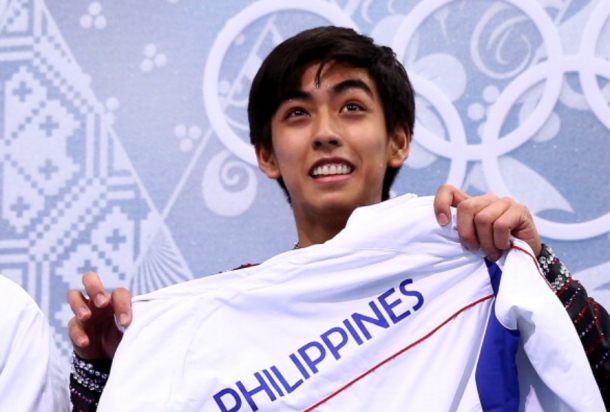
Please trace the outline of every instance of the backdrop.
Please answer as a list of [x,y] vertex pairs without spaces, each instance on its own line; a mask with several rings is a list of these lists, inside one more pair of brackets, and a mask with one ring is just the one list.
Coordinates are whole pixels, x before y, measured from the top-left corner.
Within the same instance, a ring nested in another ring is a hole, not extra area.
[[88,270],[98,271],[108,289],[124,286],[139,294],[177,282],[260,261],[290,248],[296,239],[290,211],[277,185],[258,171],[248,139],[246,104],[251,80],[263,58],[275,45],[303,29],[326,24],[349,26],[393,48],[409,72],[417,93],[417,122],[412,153],[395,186],[394,194],[413,192],[427,196],[445,181],[476,194],[489,191],[510,196],[529,205],[545,238],[597,299],[610,308],[610,149],[610,1],[566,0],[309,0],[305,1],[175,0],[89,1],[75,0],[0,0],[0,272],[24,286],[47,314],[64,357],[71,351],[64,327],[71,316],[65,297],[69,288],[81,288],[81,275]]

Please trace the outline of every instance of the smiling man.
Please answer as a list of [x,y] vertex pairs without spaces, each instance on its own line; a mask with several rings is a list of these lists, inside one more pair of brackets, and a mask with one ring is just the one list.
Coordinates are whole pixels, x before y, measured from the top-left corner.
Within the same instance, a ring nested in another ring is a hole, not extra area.
[[252,84],[248,109],[252,143],[255,147],[260,168],[268,177],[278,180],[292,204],[298,236],[298,244],[302,247],[324,242],[338,233],[356,207],[377,203],[389,197],[389,190],[407,155],[415,118],[414,93],[404,68],[397,62],[391,49],[356,39],[351,31],[338,28],[323,28],[304,32],[277,46],[263,63]]
[[388,136],[383,107],[376,85],[365,69],[352,67],[330,61],[322,69],[318,63],[310,64],[303,73],[300,90],[285,97],[271,118],[272,146],[255,143],[260,167],[267,176],[273,179],[282,179],[291,200],[300,246],[304,247],[323,242],[333,237],[344,228],[348,217],[356,207],[370,205],[381,201],[385,174],[388,168],[398,169],[407,157],[409,142],[409,124],[395,125]]

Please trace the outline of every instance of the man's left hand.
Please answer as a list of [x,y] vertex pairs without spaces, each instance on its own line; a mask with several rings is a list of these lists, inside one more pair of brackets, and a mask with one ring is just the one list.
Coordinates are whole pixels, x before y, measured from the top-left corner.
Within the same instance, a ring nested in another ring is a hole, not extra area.
[[442,226],[449,223],[451,219],[450,206],[457,207],[457,227],[460,240],[468,250],[475,251],[481,248],[489,259],[495,261],[501,256],[502,252],[511,248],[511,235],[526,242],[538,257],[541,250],[541,242],[531,214],[528,208],[509,197],[500,198],[492,194],[473,197],[450,185],[444,184],[438,189],[434,202],[434,207],[437,220]]

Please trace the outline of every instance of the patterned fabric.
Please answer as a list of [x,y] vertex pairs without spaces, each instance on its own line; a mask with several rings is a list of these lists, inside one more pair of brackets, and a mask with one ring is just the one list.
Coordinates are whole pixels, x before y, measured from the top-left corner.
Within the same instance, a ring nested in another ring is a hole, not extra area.
[[108,379],[108,376],[112,362],[108,360],[102,360],[90,361],[82,359],[73,352],[70,380],[70,395],[73,408],[73,412],[93,412],[97,410],[97,406],[103,390]]
[[592,298],[588,296],[587,292],[578,280],[574,280],[566,266],[557,258],[550,246],[544,245],[538,259],[544,274],[568,312],[577,330],[598,384],[607,409],[610,410],[610,355],[610,341],[608,337],[610,333],[610,318],[607,311]]

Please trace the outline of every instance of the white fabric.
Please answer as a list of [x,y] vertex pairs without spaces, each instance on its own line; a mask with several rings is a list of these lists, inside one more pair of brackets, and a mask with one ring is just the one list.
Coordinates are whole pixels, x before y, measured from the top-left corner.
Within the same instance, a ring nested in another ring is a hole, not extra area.
[[64,412],[69,410],[68,387],[67,377],[62,377],[56,346],[46,319],[40,309],[29,295],[19,286],[5,277],[0,275],[0,362],[0,412]]
[[[514,249],[495,266],[502,272],[500,287],[496,300],[489,271],[481,255],[463,251],[454,226],[440,227],[435,222],[431,198],[401,197],[355,211],[344,230],[326,244],[283,253],[256,267],[221,274],[166,288],[134,299],[134,318],[116,354],[110,377],[100,403],[100,412],[121,410],[172,411],[386,411],[498,411],[502,410],[602,412],[605,408],[572,323],[538,269],[535,260],[526,251]],[[522,400],[513,409],[484,407],[482,398],[509,393],[508,386],[474,376],[482,370],[495,371],[496,362],[478,362],[492,335],[494,321],[502,336],[521,333],[523,338],[518,359]]]

